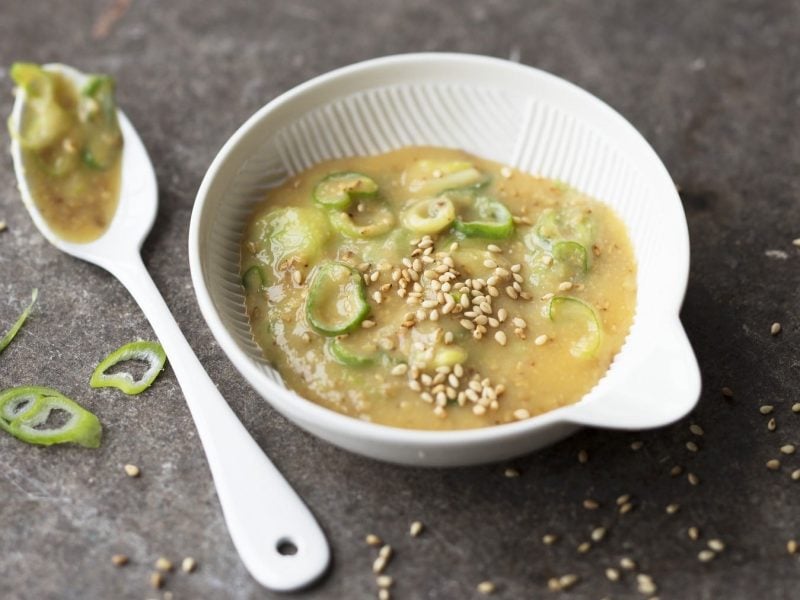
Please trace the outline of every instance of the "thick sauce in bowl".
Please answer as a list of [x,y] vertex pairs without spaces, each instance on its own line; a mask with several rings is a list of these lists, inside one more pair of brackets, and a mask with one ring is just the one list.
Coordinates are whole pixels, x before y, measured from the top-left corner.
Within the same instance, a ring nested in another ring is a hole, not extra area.
[[354,417],[393,426],[424,429],[455,429],[479,427],[524,419],[580,400],[602,377],[622,345],[632,323],[636,301],[636,263],[624,225],[609,207],[557,182],[525,174],[456,150],[411,146],[380,156],[347,158],[319,164],[274,189],[252,215],[243,234],[241,265],[248,313],[254,338],[290,388],[316,403]]

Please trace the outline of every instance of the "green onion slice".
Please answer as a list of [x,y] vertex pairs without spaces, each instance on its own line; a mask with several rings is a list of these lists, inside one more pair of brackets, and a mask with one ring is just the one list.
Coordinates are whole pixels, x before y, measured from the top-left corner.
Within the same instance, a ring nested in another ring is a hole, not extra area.
[[25,92],[25,104],[18,130],[11,130],[11,135],[26,149],[37,151],[46,148],[60,139],[70,127],[71,117],[59,104],[56,97],[54,76],[33,63],[14,63],[11,68],[10,75],[15,84]]
[[377,356],[374,354],[365,354],[358,351],[351,346],[345,337],[334,337],[328,339],[327,349],[332,358],[340,364],[350,367],[364,367],[372,365],[376,362]]
[[506,239],[514,232],[514,226],[512,214],[504,204],[492,198],[485,196],[478,196],[466,212],[475,214],[475,220],[467,220],[463,217],[457,218],[453,227],[464,236],[491,239]]
[[573,273],[585,273],[589,270],[588,253],[585,247],[579,243],[574,241],[560,241],[553,244],[552,249],[553,258]]
[[602,335],[602,329],[599,317],[591,306],[578,298],[567,296],[556,296],[551,299],[548,308],[549,319],[559,326],[565,336],[573,340],[569,353],[578,358],[590,358],[596,355],[601,343]]
[[360,173],[352,172],[337,172],[329,175],[320,181],[315,187],[313,193],[313,198],[316,203],[327,208],[342,210],[347,209],[355,198],[364,197],[373,197],[378,191],[378,185],[373,179]]
[[242,277],[242,282],[245,289],[248,293],[258,292],[262,290],[266,282],[265,281],[264,273],[262,268],[256,265],[254,265],[246,270]]
[[388,206],[381,202],[370,202],[362,213],[351,209],[352,215],[345,211],[330,211],[329,216],[330,223],[336,230],[347,238],[356,239],[361,239],[377,237],[388,233],[395,225],[396,220],[394,214]]
[[312,280],[306,300],[306,317],[310,326],[318,333],[327,336],[338,336],[355,330],[366,317],[370,309],[367,301],[365,285],[359,271],[342,262],[328,262],[317,268]]
[[404,226],[413,232],[421,234],[434,234],[448,228],[455,218],[455,208],[452,201],[443,195],[438,197],[416,201],[404,211],[402,218]]
[[[129,395],[136,395],[150,387],[164,367],[166,360],[166,355],[161,345],[156,342],[138,341],[124,345],[107,356],[97,367],[91,377],[90,384],[91,388],[114,387]],[[148,368],[139,380],[135,380],[132,374],[123,371],[111,374],[105,372],[117,364],[129,360],[138,360],[148,363]]]
[[[0,428],[22,441],[33,444],[48,446],[63,443],[73,443],[90,448],[98,448],[102,435],[102,427],[96,416],[59,392],[51,388],[36,386],[15,387],[0,393]],[[62,423],[47,427],[50,419],[60,419],[60,413],[66,413],[66,418]]]
[[17,320],[6,334],[0,340],[0,353],[2,353],[5,349],[13,340],[26,321],[38,297],[38,289],[34,288],[31,295],[31,301],[21,314]]

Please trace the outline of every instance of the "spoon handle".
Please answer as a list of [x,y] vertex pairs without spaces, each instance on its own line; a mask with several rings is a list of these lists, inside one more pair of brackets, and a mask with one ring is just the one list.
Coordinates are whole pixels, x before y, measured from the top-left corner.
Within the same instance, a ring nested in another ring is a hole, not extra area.
[[326,570],[329,559],[329,548],[323,532],[307,507],[249,434],[221,395],[192,350],[137,253],[134,258],[113,266],[113,273],[130,292],[151,324],[165,350],[185,397],[204,448],[227,526],[235,547],[249,572],[262,586],[279,591],[290,591],[310,584]]

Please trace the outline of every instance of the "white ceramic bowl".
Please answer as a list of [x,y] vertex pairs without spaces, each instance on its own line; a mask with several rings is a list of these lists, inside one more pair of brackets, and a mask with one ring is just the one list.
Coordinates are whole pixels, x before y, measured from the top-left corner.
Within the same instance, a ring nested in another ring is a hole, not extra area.
[[[453,54],[409,54],[372,60],[339,69],[294,88],[264,106],[231,137],[213,161],[199,189],[192,216],[189,243],[191,272],[200,308],[215,338],[237,369],[275,409],[307,431],[348,450],[382,460],[413,465],[454,466],[495,461],[526,453],[564,437],[583,425],[624,429],[652,428],[676,421],[694,407],[700,392],[699,368],[678,317],[688,278],[689,242],[684,213],[673,183],[653,149],[629,123],[606,104],[572,84],[534,68],[488,57]],[[437,432],[393,428],[347,417],[313,403],[287,389],[252,340],[244,308],[239,271],[239,246],[244,223],[253,205],[284,178],[327,158],[380,153],[407,145],[450,146],[536,174],[561,180],[612,206],[627,225],[638,264],[636,317],[626,342],[604,378],[579,402],[521,422],[473,430]]]

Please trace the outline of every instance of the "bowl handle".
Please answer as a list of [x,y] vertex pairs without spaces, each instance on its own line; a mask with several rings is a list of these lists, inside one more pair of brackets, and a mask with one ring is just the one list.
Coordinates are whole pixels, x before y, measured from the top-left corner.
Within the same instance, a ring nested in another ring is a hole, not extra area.
[[701,378],[698,364],[686,334],[679,319],[675,317],[664,322],[656,338],[658,342],[647,351],[624,357],[627,362],[624,374],[610,386],[608,391],[597,395],[588,402],[575,405],[575,413],[569,420],[582,425],[623,429],[642,429],[658,427],[677,421],[693,409],[700,395]]

